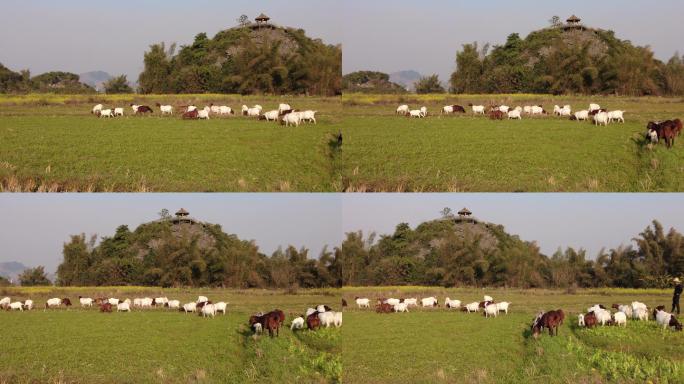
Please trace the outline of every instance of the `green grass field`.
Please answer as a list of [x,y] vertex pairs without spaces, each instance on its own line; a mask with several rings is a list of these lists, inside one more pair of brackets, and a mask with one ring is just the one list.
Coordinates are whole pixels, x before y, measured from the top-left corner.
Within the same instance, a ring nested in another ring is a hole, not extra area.
[[[332,191],[340,189],[338,172],[333,168],[328,143],[329,135],[340,130],[340,98],[269,97],[218,95],[148,95],[84,96],[28,95],[24,96],[0,96],[0,186],[3,191],[124,191],[141,192],[268,191]],[[158,115],[144,117],[130,116],[129,104],[133,102],[154,106],[157,101],[174,105],[228,105],[239,110],[241,105],[261,104],[266,110],[275,109],[280,102],[286,101],[296,108],[318,110],[317,125],[307,124],[296,127],[287,127],[239,116],[212,119],[208,121],[182,121],[178,115],[163,118]],[[89,112],[97,102],[109,107],[125,107],[126,118],[98,119]]]
[[[136,383],[140,382],[189,383],[333,383],[341,381],[342,369],[339,346],[341,338],[340,330],[332,328],[311,332],[307,330],[292,333],[288,326],[294,314],[300,315],[306,308],[319,304],[327,304],[339,310],[339,292],[332,290],[304,290],[294,294],[272,291],[246,290],[166,290],[128,287],[124,288],[47,289],[0,289],[0,296],[8,295],[17,300],[32,298],[40,307],[48,297],[69,297],[76,302],[74,308],[44,311],[42,307],[29,312],[0,312],[0,328],[3,332],[3,345],[0,349],[0,383]],[[185,302],[195,300],[200,293],[213,300],[229,302],[228,313],[211,319],[164,309],[134,310],[130,313],[104,314],[95,309],[78,309],[78,294],[82,295],[127,298],[162,295]],[[247,325],[248,316],[258,311],[268,311],[280,308],[286,313],[286,323],[279,337],[253,336]]]
[[[351,305],[345,314],[341,346],[345,383],[525,383],[534,382],[557,383],[684,383],[684,334],[658,328],[653,321],[646,322],[628,321],[627,328],[607,327],[590,330],[577,328],[577,314],[594,304],[630,303],[636,299],[650,306],[669,304],[670,291],[646,290],[580,290],[573,294],[552,290],[452,289],[407,287],[395,288],[350,288],[343,288],[342,295]],[[426,297],[435,295],[442,307],[434,309],[410,309],[410,313],[390,314],[376,314],[374,309],[355,309],[355,296],[368,297],[374,303],[377,297]],[[510,314],[487,319],[480,314],[468,314],[443,308],[445,296],[467,302],[480,301],[485,293],[493,296],[496,301],[511,301]],[[545,334],[537,341],[530,337],[529,328],[536,312],[559,308],[566,312],[567,318],[557,337],[552,338]]]
[[[535,95],[462,95],[456,96],[434,95],[370,95],[348,94],[343,96],[345,145],[341,159],[344,190],[349,191],[446,192],[577,192],[684,191],[684,142],[681,138],[673,150],[667,150],[663,145],[652,147],[642,142],[647,121],[684,117],[684,103],[681,98],[558,97]],[[523,117],[522,121],[492,121],[485,117],[475,117],[470,112],[465,115],[443,117],[439,115],[443,105],[472,103],[485,105],[504,104],[511,106],[542,104],[550,112],[554,105],[570,104],[574,110],[586,109],[591,100],[611,110],[626,110],[627,123],[600,127],[553,117]],[[397,106],[406,103],[414,110],[426,105],[431,115],[425,119],[410,119],[394,115]]]

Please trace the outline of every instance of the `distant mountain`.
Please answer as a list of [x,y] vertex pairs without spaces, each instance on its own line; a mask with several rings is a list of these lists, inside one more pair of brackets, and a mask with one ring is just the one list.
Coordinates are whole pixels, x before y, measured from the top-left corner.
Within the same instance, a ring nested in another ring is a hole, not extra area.
[[109,80],[114,76],[112,76],[106,72],[102,71],[93,71],[80,74],[80,81],[95,88],[98,91],[102,91],[102,84]]
[[0,275],[16,282],[18,275],[22,273],[28,267],[23,264],[19,262],[0,262]]
[[390,74],[390,81],[394,83],[402,85],[410,90],[414,90],[414,83],[418,81],[422,76],[420,73],[414,70],[405,70],[396,72]]

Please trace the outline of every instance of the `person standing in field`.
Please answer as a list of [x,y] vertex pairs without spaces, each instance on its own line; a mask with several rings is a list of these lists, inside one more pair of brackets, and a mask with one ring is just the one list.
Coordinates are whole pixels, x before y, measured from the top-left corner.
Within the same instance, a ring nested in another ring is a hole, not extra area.
[[677,313],[678,316],[680,313],[680,298],[682,293],[684,289],[681,282],[679,278],[674,278],[673,282],[674,282],[675,286],[674,291],[672,305],[672,309],[671,311],[674,315],[675,309],[676,306]]

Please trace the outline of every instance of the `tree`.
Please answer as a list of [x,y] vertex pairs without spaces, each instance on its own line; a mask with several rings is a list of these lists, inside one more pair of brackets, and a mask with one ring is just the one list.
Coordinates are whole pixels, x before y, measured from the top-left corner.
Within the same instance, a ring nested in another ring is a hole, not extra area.
[[161,220],[167,220],[171,218],[171,215],[168,209],[164,208],[158,213],[158,214]]
[[462,51],[458,52],[456,56],[456,71],[451,75],[450,82],[450,91],[454,93],[478,93],[481,89],[480,83],[483,70],[483,66],[478,49],[478,45],[475,41],[474,43],[463,45]]
[[453,213],[451,208],[447,207],[446,207],[441,210],[442,219],[443,218],[449,218],[453,217]]
[[39,266],[35,268],[30,268],[23,271],[18,278],[21,286],[45,286],[53,284],[48,279],[43,266]]
[[247,15],[243,14],[237,19],[237,21],[239,26],[243,27],[249,25],[250,23],[249,17]]
[[420,78],[415,84],[416,92],[419,94],[440,93],[444,93],[446,91],[441,84],[437,74],[433,74],[433,75]]
[[550,24],[552,28],[558,28],[562,26],[562,22],[560,17],[556,15],[553,15],[549,21],[549,25]]
[[111,79],[104,83],[104,87],[105,93],[110,94],[115,94],[132,93],[133,90],[128,83],[127,76],[125,75],[121,75]]
[[160,94],[173,92],[170,86],[170,77],[172,69],[172,65],[171,60],[175,52],[176,44],[172,44],[167,51],[165,45],[162,41],[162,43],[151,45],[149,51],[144,53],[144,69],[139,78],[140,93],[155,93]]

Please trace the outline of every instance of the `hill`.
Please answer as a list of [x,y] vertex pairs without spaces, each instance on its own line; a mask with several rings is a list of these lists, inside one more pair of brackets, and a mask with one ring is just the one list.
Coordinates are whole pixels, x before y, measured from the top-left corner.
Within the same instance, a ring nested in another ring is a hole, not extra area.
[[318,259],[308,259],[308,250],[304,248],[297,249],[291,246],[284,251],[279,250],[269,257],[259,252],[258,246],[252,241],[242,240],[235,235],[225,233],[220,225],[203,222],[193,218],[181,209],[174,217],[164,213],[159,220],[143,224],[132,231],[125,225],[119,226],[113,236],[104,238],[96,245],[96,238],[86,239],[84,235],[74,235],[64,247],[64,259],[57,271],[57,285],[69,286],[136,285],[174,287],[186,286],[255,287],[264,288],[321,287],[338,285],[336,262],[331,252],[324,251]]
[[673,229],[667,234],[656,220],[634,239],[636,247],[622,247],[601,252],[595,260],[588,259],[585,250],[571,248],[560,250],[550,257],[541,253],[535,242],[522,240],[516,235],[508,233],[502,225],[481,221],[471,216],[455,216],[448,212],[442,218],[421,223],[414,230],[406,223],[398,224],[393,234],[382,235],[376,243],[374,234],[365,238],[361,232],[348,233],[342,245],[340,254],[344,285],[396,285],[457,286],[552,287],[669,287],[672,277],[684,275],[684,236]]
[[368,93],[387,94],[406,93],[406,89],[400,85],[390,81],[390,75],[381,72],[367,71],[356,71],[343,76],[343,90],[351,92]]
[[28,267],[23,264],[19,262],[0,262],[0,276],[4,277],[8,279],[16,282],[18,275],[22,273]]
[[197,34],[191,45],[182,46],[177,54],[173,45],[167,49],[163,43],[152,45],[144,58],[145,68],[138,80],[142,93],[196,93],[287,94],[321,95],[328,96],[339,95],[341,91],[341,46],[324,44],[321,40],[308,37],[304,30],[276,25],[267,20],[254,23],[246,23],[219,32],[211,39],[204,33]]
[[79,75],[67,72],[56,71],[48,72],[32,77],[27,69],[20,72],[14,72],[0,63],[0,93],[18,93],[37,92],[48,93],[71,94],[83,94],[94,93],[95,89],[80,81]]
[[402,70],[390,74],[390,81],[394,83],[398,84],[407,89],[411,91],[415,90],[415,84],[422,76],[420,73],[414,70]]
[[94,88],[99,92],[103,91],[103,84],[113,78],[109,73],[102,71],[91,71],[89,72],[83,73],[79,75],[80,81]]
[[562,24],[557,17],[551,26],[531,33],[523,39],[516,33],[510,34],[504,44],[495,46],[491,50],[488,44],[479,48],[477,43],[465,44],[462,51],[458,52],[456,61],[457,69],[451,76],[450,85],[453,93],[519,93],[644,95],[683,94],[684,66],[678,54],[666,64],[654,58],[652,50],[648,47],[635,46],[630,41],[619,39],[614,32],[584,25],[578,17],[572,17]]

